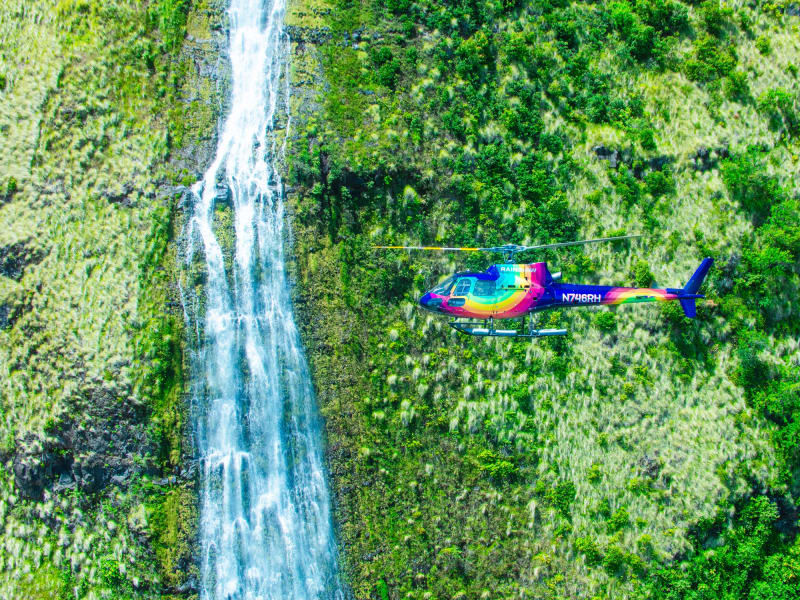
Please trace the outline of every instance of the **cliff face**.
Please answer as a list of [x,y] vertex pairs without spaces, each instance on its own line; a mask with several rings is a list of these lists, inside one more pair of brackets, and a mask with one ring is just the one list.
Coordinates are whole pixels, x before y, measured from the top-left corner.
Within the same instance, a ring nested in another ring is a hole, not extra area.
[[215,128],[224,97],[224,2],[98,2],[87,0],[36,1],[13,0],[0,4],[0,97],[0,200],[0,432],[2,463],[0,470],[0,597],[132,597],[192,593],[194,489],[186,405],[183,393],[183,318],[174,277],[175,251],[170,241],[179,225],[175,210],[183,189],[202,171],[214,147]]
[[[794,5],[660,2],[456,2],[296,2],[288,20],[293,41],[294,101],[290,178],[298,289],[297,306],[327,427],[329,461],[346,570],[357,598],[680,598],[699,585],[712,597],[779,597],[797,575],[798,419],[798,197],[800,24]],[[495,262],[501,258],[373,251],[374,244],[470,246],[557,241],[644,232],[643,242],[539,255],[570,282],[682,286],[705,255],[717,258],[697,321],[685,320],[677,307],[644,306],[541,314],[539,324],[569,328],[567,337],[529,342],[465,338],[416,306],[416,299],[446,274]]]

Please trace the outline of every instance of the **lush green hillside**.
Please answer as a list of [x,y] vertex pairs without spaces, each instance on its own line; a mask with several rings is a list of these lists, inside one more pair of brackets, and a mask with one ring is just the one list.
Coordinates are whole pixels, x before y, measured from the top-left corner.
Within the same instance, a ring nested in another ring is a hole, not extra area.
[[193,557],[194,491],[186,444],[181,345],[183,320],[170,271],[176,262],[168,242],[175,226],[173,215],[181,188],[209,159],[222,88],[215,80],[224,5],[218,2],[150,1],[63,0],[53,1],[4,0],[0,5],[0,371],[0,597],[9,598],[151,597],[192,590]]
[[[294,3],[291,12],[295,115],[290,167],[299,313],[327,426],[329,457],[347,573],[357,598],[797,598],[800,579],[797,532],[800,323],[799,283],[800,22],[793,5],[662,1],[571,3],[559,0],[476,2],[336,0]],[[524,342],[465,338],[414,305],[417,297],[445,274],[464,267],[484,267],[491,258],[374,252],[370,245],[385,243],[445,243],[455,245],[542,242],[633,232],[648,234],[644,241],[544,255],[566,281],[682,286],[704,255],[717,258],[696,322],[685,320],[677,307],[642,306],[543,314],[541,321],[570,329],[567,338]]]

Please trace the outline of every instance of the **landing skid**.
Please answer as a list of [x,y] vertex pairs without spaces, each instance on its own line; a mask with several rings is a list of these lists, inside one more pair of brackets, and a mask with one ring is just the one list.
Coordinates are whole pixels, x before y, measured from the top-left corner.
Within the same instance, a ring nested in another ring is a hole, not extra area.
[[529,319],[527,329],[524,316],[523,316],[520,323],[521,327],[514,329],[497,329],[494,324],[494,319],[488,319],[481,321],[465,321],[453,320],[448,323],[451,327],[460,332],[470,335],[482,337],[498,337],[531,338],[566,335],[567,329],[535,329],[533,319]]

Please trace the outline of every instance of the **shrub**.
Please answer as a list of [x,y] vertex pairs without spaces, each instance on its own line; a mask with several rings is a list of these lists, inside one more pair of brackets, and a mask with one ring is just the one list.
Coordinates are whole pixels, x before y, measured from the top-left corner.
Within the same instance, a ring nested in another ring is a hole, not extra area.
[[800,133],[800,119],[797,96],[782,88],[774,88],[763,93],[759,96],[757,104],[758,110],[769,118],[771,128],[775,130],[784,130],[791,135],[795,135]]
[[628,525],[630,521],[629,514],[626,507],[622,506],[615,511],[606,521],[607,526],[609,533],[617,532]]
[[717,40],[710,35],[706,34],[697,38],[694,43],[693,57],[686,61],[685,66],[686,75],[693,81],[708,82],[725,76],[732,72],[738,61],[732,45],[720,46]]
[[626,561],[625,553],[616,545],[610,545],[606,550],[603,560],[603,565],[608,571],[613,573],[619,571]]
[[636,287],[649,288],[653,281],[653,275],[649,268],[648,263],[642,259],[639,259],[633,267],[633,274],[634,284]]
[[374,73],[375,80],[378,84],[394,90],[398,77],[402,70],[401,62],[393,54],[390,48],[384,46],[377,49],[372,49],[370,53],[370,60],[375,68]]
[[766,35],[761,35],[756,39],[755,43],[756,47],[761,54],[765,56],[771,54],[771,44],[769,39]]
[[671,193],[675,191],[675,183],[670,173],[663,171],[654,171],[649,173],[645,177],[645,186],[647,191],[655,198],[657,198]]
[[7,179],[5,194],[8,197],[12,196],[18,189],[18,184],[16,179],[12,176]]
[[599,564],[602,560],[602,556],[595,541],[592,537],[587,536],[585,537],[580,537],[575,540],[575,550],[585,555],[587,565],[594,566]]
[[532,49],[534,46],[534,40],[532,36],[521,33],[512,32],[506,36],[505,40],[501,47],[502,53],[507,61],[513,63],[518,63],[524,66],[531,62],[532,56]]
[[723,85],[725,94],[729,99],[737,101],[742,101],[748,98],[749,94],[749,89],[747,75],[744,71],[732,71],[726,78]]
[[575,498],[576,490],[574,482],[567,480],[558,483],[548,494],[548,498],[552,504],[565,518],[569,518],[570,514],[570,507]]
[[655,151],[657,147],[654,137],[654,131],[650,128],[644,128],[639,131],[639,140],[642,148],[647,151]]
[[707,0],[701,4],[700,11],[700,18],[703,28],[712,35],[719,36],[722,32],[727,22],[727,20],[732,14],[732,10],[727,7],[724,8],[720,5],[719,0]]
[[682,3],[669,0],[638,0],[634,6],[634,10],[644,23],[651,26],[663,36],[667,36],[675,34],[685,29],[688,25],[688,12],[686,7]]
[[[699,597],[712,598],[788,599],[794,596],[791,592],[787,593],[786,583],[796,588],[796,578],[800,571],[797,559],[797,552],[780,543],[773,534],[773,525],[779,516],[776,505],[765,496],[757,496],[749,500],[736,520],[736,524],[724,537],[725,544],[711,551],[704,551],[701,546],[693,558],[680,564],[658,570],[650,580],[648,597],[683,599]],[[788,579],[781,581],[782,572],[764,568],[780,563],[788,568]],[[692,590],[703,589],[703,596],[696,596]]]
[[179,48],[185,35],[185,29],[189,4],[186,0],[159,0],[150,6],[149,13],[151,19],[161,32],[163,37],[163,44],[166,49],[173,52]]
[[767,345],[765,336],[757,331],[746,331],[740,336],[736,353],[739,363],[734,372],[734,378],[736,382],[749,392],[762,387],[766,384],[769,370],[759,356],[765,349]]
[[623,168],[620,172],[616,173],[612,172],[609,174],[616,191],[624,203],[629,206],[637,203],[641,197],[642,187],[638,180],[631,174],[627,168]]
[[490,62],[490,52],[489,41],[486,35],[483,31],[478,31],[475,35],[462,41],[456,51],[456,71],[458,75],[467,80],[472,80],[473,82],[479,78],[482,68]]
[[478,453],[477,458],[480,471],[488,475],[491,479],[499,481],[509,479],[517,473],[518,469],[514,464],[490,450],[486,449]]
[[616,328],[616,316],[612,311],[605,310],[595,314],[594,321],[596,327],[601,331],[607,333],[614,331]]
[[739,202],[744,209],[758,216],[763,216],[769,211],[770,207],[783,199],[784,194],[776,178],[766,174],[758,152],[751,148],[746,152],[731,157],[722,162],[720,169],[723,181],[732,199]]

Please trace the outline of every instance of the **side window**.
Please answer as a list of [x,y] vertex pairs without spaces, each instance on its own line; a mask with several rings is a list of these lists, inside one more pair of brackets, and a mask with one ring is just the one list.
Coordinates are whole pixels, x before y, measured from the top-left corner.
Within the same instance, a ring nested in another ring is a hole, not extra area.
[[473,291],[473,295],[480,297],[490,297],[495,295],[495,280],[478,280],[475,285]]
[[469,294],[472,283],[472,278],[461,278],[458,282],[453,293],[454,296],[465,296]]

